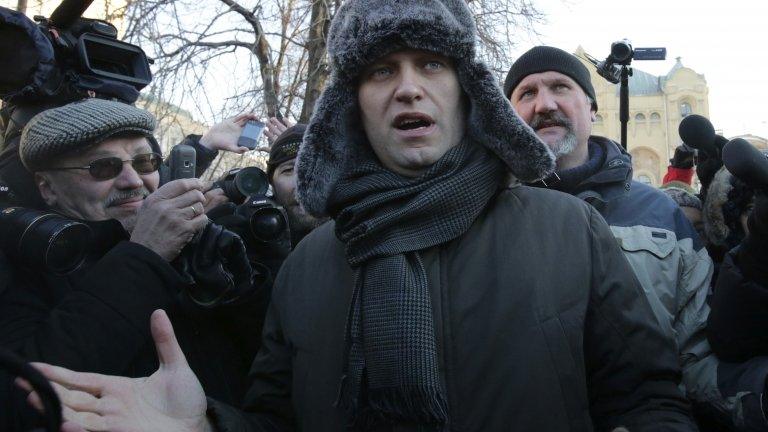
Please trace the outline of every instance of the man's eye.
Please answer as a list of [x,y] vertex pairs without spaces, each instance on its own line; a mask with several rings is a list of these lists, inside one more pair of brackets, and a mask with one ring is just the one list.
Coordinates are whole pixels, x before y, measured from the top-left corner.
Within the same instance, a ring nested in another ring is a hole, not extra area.
[[534,96],[535,94],[536,93],[532,90],[526,90],[518,94],[518,99],[523,100],[521,99],[526,99]]
[[425,68],[429,70],[439,70],[443,68],[444,66],[443,62],[437,61],[430,61],[425,64]]
[[564,91],[570,89],[570,86],[566,85],[568,84],[561,83],[560,84],[556,84],[554,87],[554,89],[560,91]]
[[370,75],[371,77],[376,78],[383,78],[388,76],[392,74],[392,69],[388,67],[384,66],[380,66],[382,67],[376,67],[371,70]]

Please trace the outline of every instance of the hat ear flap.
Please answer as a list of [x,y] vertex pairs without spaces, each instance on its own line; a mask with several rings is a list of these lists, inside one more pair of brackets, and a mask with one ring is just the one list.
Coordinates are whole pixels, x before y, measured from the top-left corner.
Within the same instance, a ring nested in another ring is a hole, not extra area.
[[520,118],[504,95],[496,80],[488,68],[482,62],[464,61],[457,66],[459,78],[470,103],[467,128],[468,134],[474,143],[482,143],[504,161],[514,176],[525,182],[532,182],[545,178],[555,170],[555,158],[548,146],[541,141],[533,130]]
[[348,164],[353,154],[353,147],[360,144],[359,137],[361,128],[357,125],[357,97],[352,90],[354,86],[340,81],[337,76],[332,76],[316,104],[297,155],[297,198],[305,210],[314,216],[321,217],[327,215],[327,201],[336,183]]

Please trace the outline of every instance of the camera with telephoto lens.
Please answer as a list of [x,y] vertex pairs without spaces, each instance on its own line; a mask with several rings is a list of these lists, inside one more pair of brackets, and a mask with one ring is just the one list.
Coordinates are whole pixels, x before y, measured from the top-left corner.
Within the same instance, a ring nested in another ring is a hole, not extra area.
[[280,255],[290,251],[290,233],[287,216],[284,209],[268,196],[269,184],[267,174],[258,167],[247,167],[230,170],[214,183],[214,187],[221,188],[230,201],[236,205],[231,217],[227,217],[223,220],[240,221],[230,223],[224,222],[225,226],[242,236],[249,254],[264,255],[265,251],[272,251]]
[[238,204],[243,203],[245,199],[252,195],[264,194],[268,191],[269,187],[268,179],[266,173],[257,167],[245,167],[243,168],[236,168],[227,172],[218,180],[214,183],[213,187],[222,189],[229,200],[234,203]]
[[5,185],[0,182],[0,249],[9,260],[32,270],[49,272],[60,276],[69,273],[80,267],[85,260],[86,250],[92,235],[91,229],[83,223],[71,220],[55,213],[12,206],[13,192]]

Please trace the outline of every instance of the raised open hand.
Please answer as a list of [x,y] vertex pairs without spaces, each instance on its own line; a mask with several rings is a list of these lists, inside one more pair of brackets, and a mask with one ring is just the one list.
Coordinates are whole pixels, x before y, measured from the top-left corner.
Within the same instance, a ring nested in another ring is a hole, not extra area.
[[[212,430],[206,419],[206,398],[200,383],[190,368],[174,334],[170,321],[164,311],[158,309],[151,316],[151,330],[159,358],[160,368],[147,378],[131,378],[76,372],[63,368],[41,363],[34,364],[51,382],[62,403],[65,422],[61,432],[106,431],[121,432],[145,432],[160,431],[177,432],[208,431]],[[36,395],[32,392],[29,399],[32,404],[40,408]],[[23,387],[29,388],[25,383],[19,383]]]
[[200,144],[209,149],[228,151],[241,154],[250,150],[246,147],[242,147],[238,146],[238,140],[242,132],[243,128],[248,120],[259,120],[258,116],[252,113],[244,113],[232,118],[227,119],[211,127],[200,139]]

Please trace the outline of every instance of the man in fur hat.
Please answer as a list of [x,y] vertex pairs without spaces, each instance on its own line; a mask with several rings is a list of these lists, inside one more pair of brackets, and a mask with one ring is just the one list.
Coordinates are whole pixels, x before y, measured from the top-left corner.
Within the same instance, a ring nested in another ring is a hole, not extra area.
[[333,220],[310,233],[284,263],[277,279],[260,352],[253,364],[251,387],[242,411],[211,400],[207,401],[185,361],[163,312],[155,312],[152,320],[161,366],[157,373],[142,382],[116,377],[85,375],[42,364],[39,368],[56,383],[70,409],[66,417],[91,430],[113,424],[133,430],[241,430],[368,431],[527,430],[534,431],[612,430],[623,426],[633,431],[693,431],[685,402],[677,387],[679,375],[673,340],[663,335],[640,288],[601,216],[581,201],[556,192],[522,186],[516,179],[531,181],[547,176],[555,164],[551,152],[514,113],[489,70],[476,60],[474,19],[463,0],[352,0],[342,4],[331,26],[328,45],[333,72],[310,122],[298,157],[298,195],[304,208],[316,216],[330,215]]

